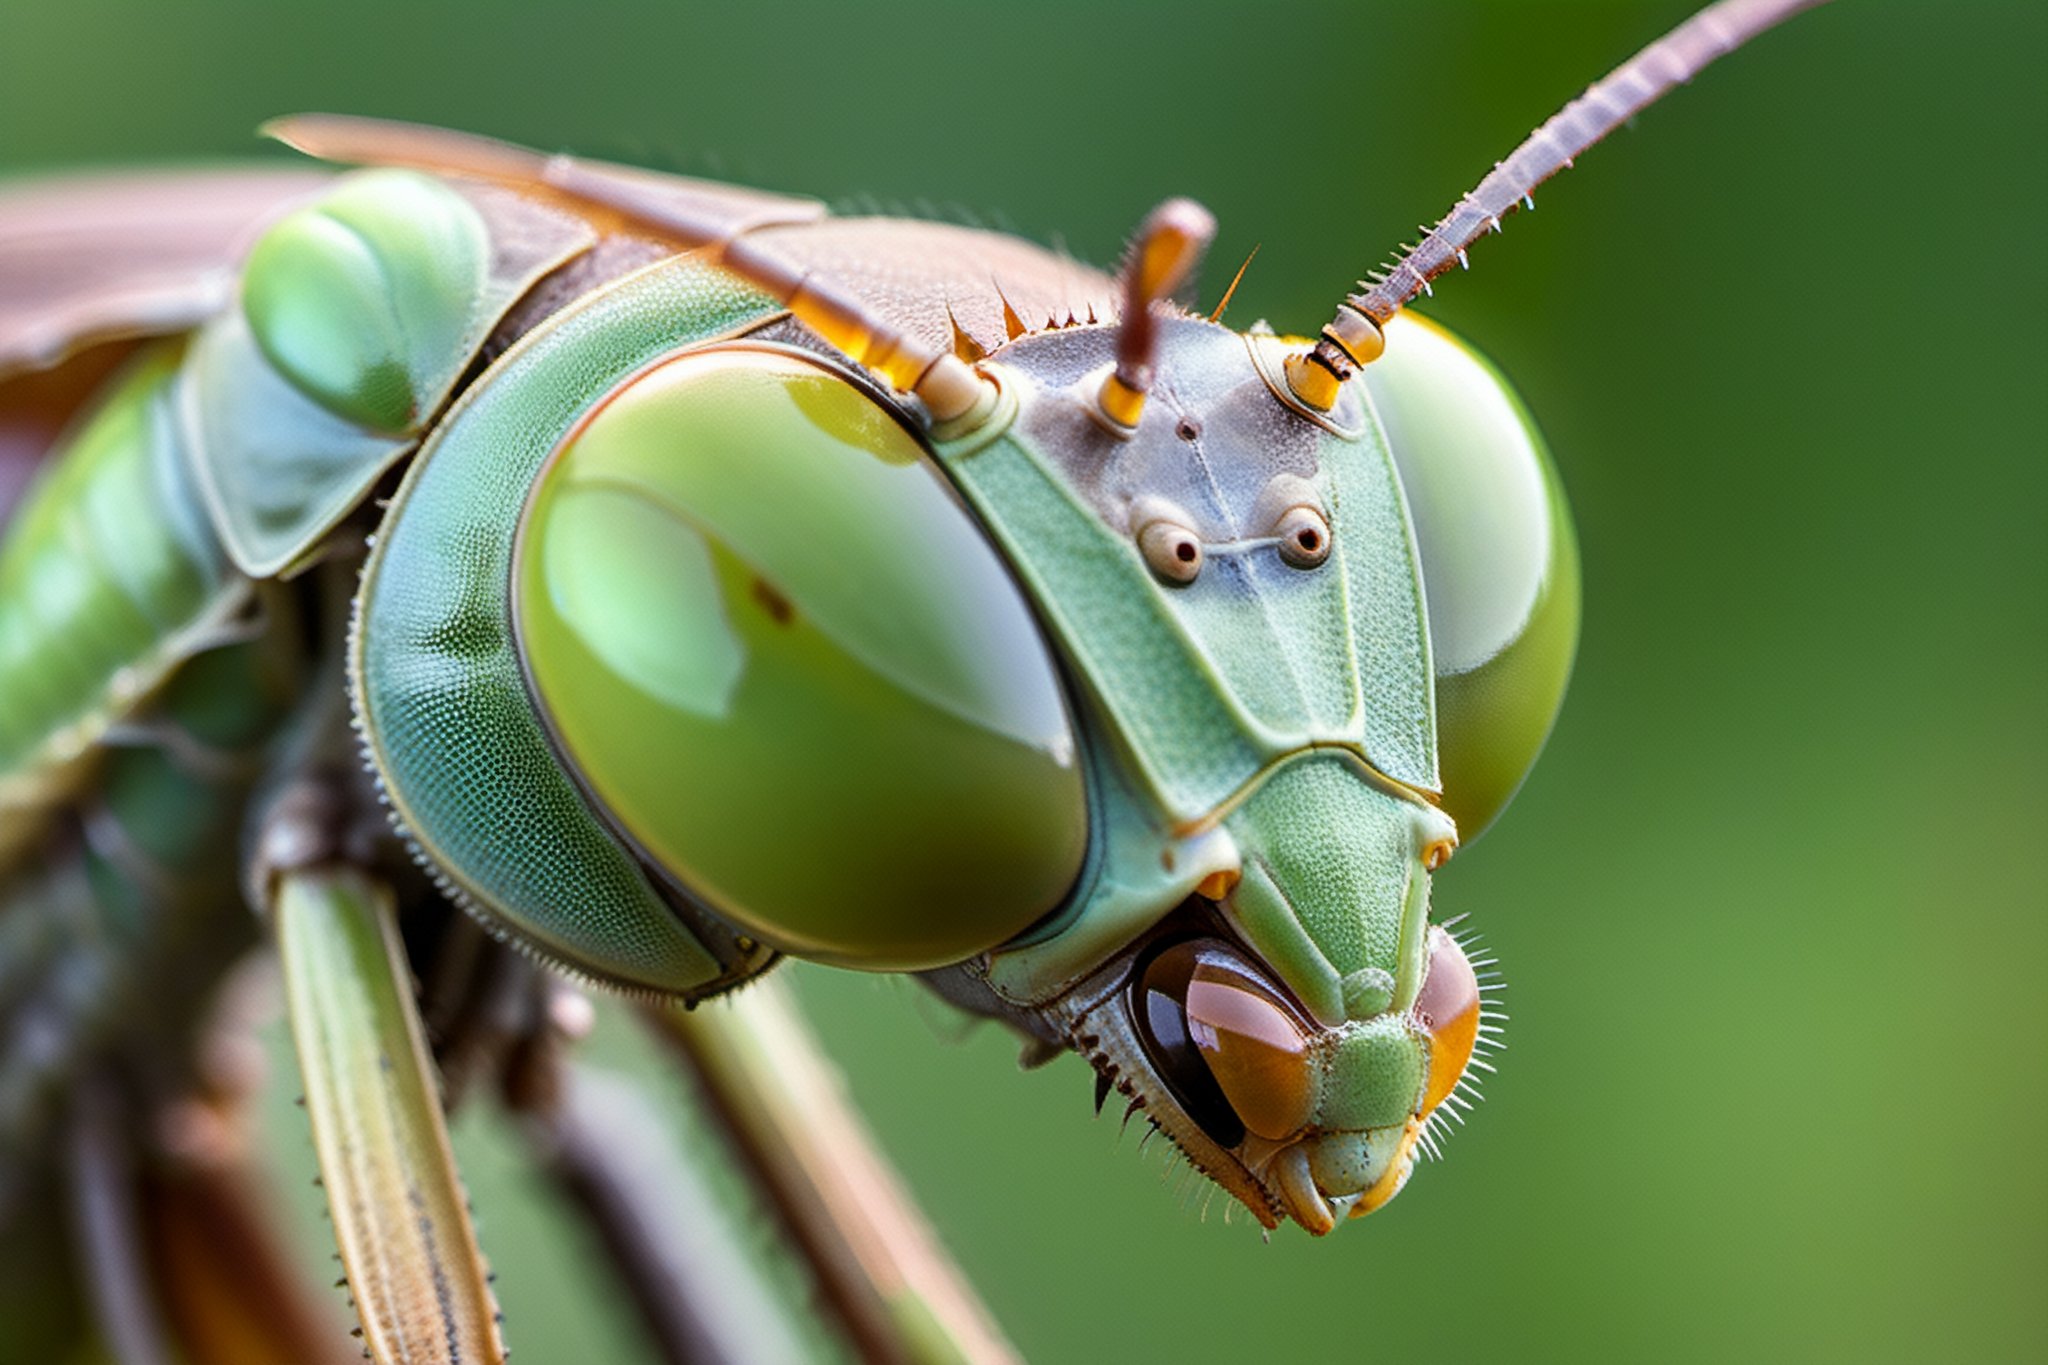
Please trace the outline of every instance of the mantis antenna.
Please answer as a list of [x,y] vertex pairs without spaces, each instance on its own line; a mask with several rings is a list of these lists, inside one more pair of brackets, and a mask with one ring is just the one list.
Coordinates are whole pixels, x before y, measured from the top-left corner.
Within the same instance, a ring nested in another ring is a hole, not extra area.
[[1362,292],[1348,294],[1311,348],[1288,358],[1285,371],[1290,390],[1301,403],[1323,412],[1331,409],[1344,382],[1384,350],[1383,324],[1453,264],[1466,265],[1467,249],[1483,234],[1499,231],[1502,217],[1527,204],[1534,188],[1573,163],[1573,159],[1676,86],[1688,82],[1706,65],[1787,19],[1826,0],[1720,0],[1702,10],[1593,85],[1536,130],[1397,260],[1360,282]]
[[1138,426],[1153,378],[1159,332],[1152,305],[1177,291],[1194,271],[1215,233],[1215,220],[1207,209],[1187,198],[1174,198],[1161,203],[1143,222],[1129,250],[1121,281],[1125,297],[1117,336],[1115,368],[1103,381],[1097,400],[1098,409],[1113,429],[1126,434]]
[[537,186],[575,204],[602,209],[635,228],[705,253],[715,262],[757,286],[854,361],[922,400],[935,422],[955,421],[974,411],[992,389],[991,382],[948,350],[929,345],[878,320],[854,297],[746,238],[755,227],[818,216],[818,207],[801,200],[788,200],[788,208],[737,216],[682,201],[630,172],[562,155],[549,155],[497,139],[381,119],[329,114],[300,114],[272,120],[261,131],[304,153],[325,160],[447,171],[522,187]]

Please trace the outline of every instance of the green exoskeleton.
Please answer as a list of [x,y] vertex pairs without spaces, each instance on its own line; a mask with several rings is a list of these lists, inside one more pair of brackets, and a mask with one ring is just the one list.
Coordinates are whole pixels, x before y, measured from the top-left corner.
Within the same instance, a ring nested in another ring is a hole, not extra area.
[[[372,1353],[382,1360],[496,1359],[503,1348],[447,1148],[416,996],[452,972],[442,892],[499,938],[575,978],[686,1006],[736,990],[787,956],[921,977],[951,1003],[1011,1025],[1038,1059],[1069,1050],[1260,1222],[1323,1233],[1390,1200],[1466,1096],[1494,1033],[1485,967],[1432,915],[1431,874],[1501,811],[1537,755],[1562,697],[1577,635],[1578,572],[1569,517],[1536,430],[1500,376],[1455,337],[1398,311],[1571,158],[1702,65],[1805,4],[1723,0],[1642,53],[1543,127],[1311,339],[1232,329],[1174,306],[1212,231],[1203,209],[1171,200],[1144,222],[1114,279],[1013,239],[941,224],[828,216],[819,204],[536,153],[465,135],[322,115],[280,121],[277,137],[354,173],[265,172],[19,189],[0,195],[0,473],[43,461],[0,542],[0,1216],[65,1133],[83,1183],[103,1179],[113,1111],[190,1090],[180,1064],[215,980],[263,931],[276,941],[338,1242]],[[533,1050],[574,1031],[572,998],[543,983],[499,1050],[509,1094],[542,1115],[556,1102]],[[432,1038],[444,1060],[487,1011],[472,1001]],[[155,1358],[133,1312],[106,1327],[127,1359]],[[118,1238],[89,1239],[105,1256],[101,1306],[123,1300]]]

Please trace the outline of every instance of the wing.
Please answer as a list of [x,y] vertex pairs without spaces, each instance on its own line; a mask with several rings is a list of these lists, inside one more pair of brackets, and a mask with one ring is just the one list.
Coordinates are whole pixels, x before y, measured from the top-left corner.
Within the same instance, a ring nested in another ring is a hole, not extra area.
[[315,114],[278,119],[266,131],[310,155],[346,163],[401,166],[486,179],[566,203],[622,232],[661,237],[685,249],[746,236],[798,270],[829,281],[864,304],[877,319],[935,347],[955,346],[954,324],[982,351],[992,351],[1020,332],[1074,319],[1115,317],[1117,292],[1109,276],[1017,238],[948,224],[884,218],[832,218],[819,202],[559,155],[552,156],[481,136],[382,120]]
[[687,225],[681,234],[693,243],[731,238],[765,225],[808,222],[825,216],[827,208],[818,201],[562,155],[551,155],[479,135],[389,120],[334,114],[299,114],[271,121],[262,131],[313,157],[350,164],[392,166],[493,181],[533,195],[563,199],[605,228],[605,209],[617,216],[628,229]]
[[327,182],[329,175],[301,168],[80,175],[0,186],[0,379],[52,366],[99,341],[184,330],[217,309],[232,286],[234,268],[254,226]]
[[318,170],[287,168],[73,175],[0,184],[0,525],[60,428],[139,337],[185,330],[215,312],[230,294],[240,256],[256,226],[332,179]]
[[0,184],[0,524],[19,496],[57,432],[137,337],[184,330],[218,309],[232,287],[234,267],[253,226],[331,178],[302,168],[76,175]]

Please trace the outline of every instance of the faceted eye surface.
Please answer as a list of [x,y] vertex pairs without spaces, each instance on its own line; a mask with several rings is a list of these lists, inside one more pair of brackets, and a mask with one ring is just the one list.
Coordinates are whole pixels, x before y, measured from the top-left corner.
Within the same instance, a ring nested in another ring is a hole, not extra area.
[[784,951],[858,967],[903,971],[954,962],[1007,940],[1059,905],[1078,874],[1087,845],[1086,791],[1058,674],[1019,588],[916,440],[883,405],[839,374],[785,351],[736,347],[681,354],[630,378],[567,438],[536,482],[521,528],[514,573],[520,645],[528,675],[566,761],[605,814],[655,864],[712,910]]
[[1498,373],[1459,341],[1426,321],[1404,316],[1390,323],[1386,353],[1364,371],[1373,406],[1388,437],[1410,508],[1421,560],[1436,681],[1443,802],[1468,842],[1507,804],[1532,765],[1560,706],[1576,646],[1579,615],[1579,573],[1575,539],[1559,483],[1533,423]]

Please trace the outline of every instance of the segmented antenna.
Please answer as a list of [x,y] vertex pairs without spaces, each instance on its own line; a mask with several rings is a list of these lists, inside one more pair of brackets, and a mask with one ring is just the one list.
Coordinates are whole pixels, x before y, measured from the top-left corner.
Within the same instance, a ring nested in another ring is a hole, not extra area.
[[1134,430],[1139,423],[1153,378],[1159,332],[1152,305],[1177,291],[1194,271],[1215,233],[1215,220],[1206,208],[1186,198],[1173,198],[1159,204],[1143,222],[1132,244],[1122,274],[1124,299],[1117,337],[1115,367],[1098,392],[1099,413],[1121,431]]
[[563,155],[549,155],[497,139],[392,121],[343,115],[303,114],[271,121],[262,131],[307,154],[328,160],[453,172],[542,190],[581,205],[605,211],[638,230],[696,250],[763,290],[855,362],[877,373],[896,389],[917,394],[938,423],[962,417],[982,402],[990,382],[948,349],[932,346],[875,318],[858,299],[746,238],[753,228],[791,220],[791,211],[735,215],[714,186],[700,186],[705,203],[698,208],[665,191],[657,179]]
[[1465,265],[1467,248],[1486,233],[1499,230],[1501,218],[1527,203],[1534,188],[1571,164],[1579,155],[1677,85],[1687,82],[1706,65],[1788,18],[1826,0],[1720,0],[1702,10],[1592,86],[1537,129],[1417,243],[1346,298],[1311,349],[1287,360],[1288,386],[1303,403],[1326,412],[1334,403],[1341,383],[1384,350],[1381,326],[1453,264]]

